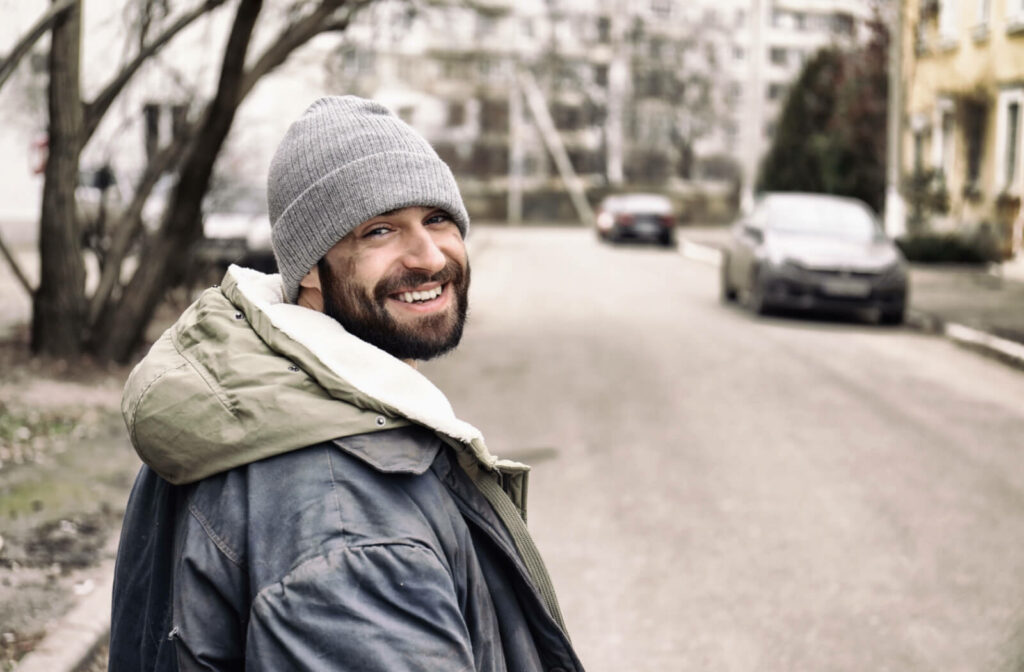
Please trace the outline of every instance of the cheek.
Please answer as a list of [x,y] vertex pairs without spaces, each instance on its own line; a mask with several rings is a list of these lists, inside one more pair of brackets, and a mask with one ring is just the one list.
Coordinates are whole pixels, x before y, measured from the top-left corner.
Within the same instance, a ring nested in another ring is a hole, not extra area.
[[460,234],[456,231],[451,237],[443,241],[438,242],[438,246],[443,252],[447,256],[457,261],[464,267],[467,262],[467,251],[463,240]]

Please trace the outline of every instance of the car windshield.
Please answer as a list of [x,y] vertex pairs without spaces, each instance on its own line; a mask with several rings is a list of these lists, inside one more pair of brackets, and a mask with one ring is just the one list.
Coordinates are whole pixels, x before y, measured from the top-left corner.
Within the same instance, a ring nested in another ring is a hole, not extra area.
[[267,213],[267,204],[265,191],[258,189],[237,189],[235,190],[224,190],[216,193],[212,193],[207,197],[206,208],[207,212],[228,214],[233,213],[248,215],[262,215]]
[[876,221],[864,207],[855,202],[824,197],[790,196],[777,196],[767,199],[765,204],[768,228],[777,232],[838,238],[861,241],[868,241],[878,238],[881,233]]

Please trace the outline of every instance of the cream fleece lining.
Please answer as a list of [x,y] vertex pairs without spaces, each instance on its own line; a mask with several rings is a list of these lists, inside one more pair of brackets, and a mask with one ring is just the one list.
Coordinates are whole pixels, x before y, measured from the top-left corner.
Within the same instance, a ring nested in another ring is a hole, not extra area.
[[325,314],[298,305],[285,302],[280,277],[233,265],[227,272],[235,281],[239,290],[254,307],[270,319],[272,325],[311,353],[325,366],[355,389],[398,411],[402,416],[470,446],[484,464],[491,469],[498,465],[511,470],[529,469],[524,465],[506,460],[499,460],[487,451],[480,431],[470,424],[457,418],[446,396],[417,370],[380,349],[350,334],[337,322]]

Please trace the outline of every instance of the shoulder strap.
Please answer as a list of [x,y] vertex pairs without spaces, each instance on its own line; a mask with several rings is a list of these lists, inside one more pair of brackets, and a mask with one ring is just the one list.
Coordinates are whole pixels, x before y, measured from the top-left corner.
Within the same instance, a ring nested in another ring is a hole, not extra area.
[[471,475],[477,487],[491,505],[509,532],[518,551],[526,566],[531,578],[538,589],[550,614],[568,638],[568,635],[553,586],[545,565],[527,529],[519,510],[511,500],[499,483],[494,472],[477,468]]

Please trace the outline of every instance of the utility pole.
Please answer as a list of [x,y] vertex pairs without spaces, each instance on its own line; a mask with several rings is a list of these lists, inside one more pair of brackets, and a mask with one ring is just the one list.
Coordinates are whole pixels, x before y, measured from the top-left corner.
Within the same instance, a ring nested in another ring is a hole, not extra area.
[[902,130],[903,96],[902,71],[903,17],[903,2],[899,0],[890,0],[890,10],[894,15],[888,23],[892,27],[889,38],[888,89],[887,102],[887,140],[886,193],[884,210],[884,222],[886,233],[891,237],[897,237],[906,233],[905,210],[903,199],[900,190],[900,179],[902,163]]
[[605,124],[606,156],[606,176],[610,185],[614,187],[620,186],[624,182],[623,159],[623,117],[628,75],[628,59],[625,35],[628,18],[628,6],[623,0],[619,0],[610,16],[610,37],[612,53],[608,73],[607,114]]
[[743,187],[741,195],[741,209],[745,212],[749,211],[754,202],[754,185],[761,156],[763,129],[763,108],[764,90],[762,72],[762,65],[765,59],[763,33],[764,27],[763,4],[771,0],[750,0],[750,20],[748,60],[749,65],[746,92],[745,117],[742,122],[745,136],[743,160]]
[[509,165],[507,199],[507,216],[509,224],[514,225],[522,224],[523,189],[523,165],[524,161],[523,150],[523,103],[517,76],[514,69],[509,94]]

